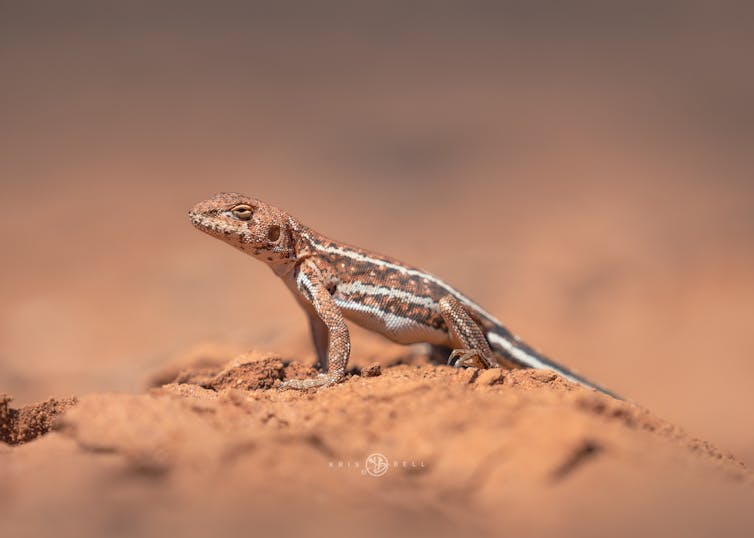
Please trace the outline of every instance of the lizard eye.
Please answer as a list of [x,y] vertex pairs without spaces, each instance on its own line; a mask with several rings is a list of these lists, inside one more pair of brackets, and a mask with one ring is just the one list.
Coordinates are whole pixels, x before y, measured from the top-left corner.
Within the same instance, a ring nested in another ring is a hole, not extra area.
[[234,206],[231,210],[232,215],[237,218],[240,220],[244,220],[247,221],[251,219],[252,214],[252,210],[251,206],[245,204]]

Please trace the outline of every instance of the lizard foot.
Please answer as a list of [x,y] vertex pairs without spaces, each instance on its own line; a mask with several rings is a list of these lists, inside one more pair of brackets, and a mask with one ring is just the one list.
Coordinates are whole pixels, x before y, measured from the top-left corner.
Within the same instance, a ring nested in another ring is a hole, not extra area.
[[473,367],[481,369],[486,369],[490,367],[488,363],[485,359],[483,353],[475,349],[454,349],[449,357],[447,364],[456,368],[466,368]]
[[306,390],[312,388],[320,388],[332,386],[343,380],[344,375],[328,374],[320,374],[316,377],[307,379],[292,379],[281,383],[278,387],[279,390]]

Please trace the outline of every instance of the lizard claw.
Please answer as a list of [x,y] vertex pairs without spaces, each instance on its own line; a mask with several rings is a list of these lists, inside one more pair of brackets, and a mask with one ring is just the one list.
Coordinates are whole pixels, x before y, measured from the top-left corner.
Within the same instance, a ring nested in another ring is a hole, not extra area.
[[488,368],[480,351],[473,349],[454,349],[449,357],[447,364],[456,368],[466,368],[473,367],[481,369],[485,369]]
[[278,390],[282,391],[287,390],[306,390],[312,388],[322,388],[331,386],[337,383],[343,379],[344,375],[328,374],[319,374],[317,377],[308,379],[293,379],[282,382],[278,387]]

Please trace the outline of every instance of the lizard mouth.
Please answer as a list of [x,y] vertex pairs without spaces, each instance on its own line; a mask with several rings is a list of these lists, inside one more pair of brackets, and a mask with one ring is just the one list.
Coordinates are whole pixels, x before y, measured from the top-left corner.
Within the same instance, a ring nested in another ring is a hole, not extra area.
[[212,234],[218,234],[222,235],[224,231],[219,223],[214,219],[199,213],[190,212],[189,215],[190,220],[193,226],[202,231]]
[[247,243],[251,240],[248,236],[248,231],[241,229],[236,225],[228,222],[221,218],[216,217],[194,212],[190,212],[189,217],[192,224],[201,231],[210,235],[228,240],[233,239]]

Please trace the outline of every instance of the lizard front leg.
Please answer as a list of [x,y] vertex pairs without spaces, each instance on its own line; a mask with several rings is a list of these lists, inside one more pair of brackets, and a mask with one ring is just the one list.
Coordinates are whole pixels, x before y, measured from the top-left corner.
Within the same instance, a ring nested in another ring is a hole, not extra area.
[[[279,386],[281,390],[290,389],[305,390],[305,389],[329,386],[343,380],[350,351],[350,338],[344,318],[326,286],[322,274],[317,266],[310,260],[306,260],[297,268],[296,281],[296,288],[303,303],[309,307],[310,315],[317,318],[311,320],[311,324],[318,354],[326,372],[315,378],[301,380],[295,379],[284,382]],[[325,336],[327,340],[326,355],[326,364],[323,358],[321,349],[324,345]]]
[[447,326],[452,346],[455,348],[448,359],[448,364],[467,367],[472,366],[480,368],[490,368],[499,366],[493,353],[479,325],[473,320],[460,302],[451,295],[446,295],[439,302],[440,312]]
[[328,372],[328,356],[329,332],[327,327],[317,314],[313,313],[309,313],[310,330],[312,339],[320,368],[324,372]]

